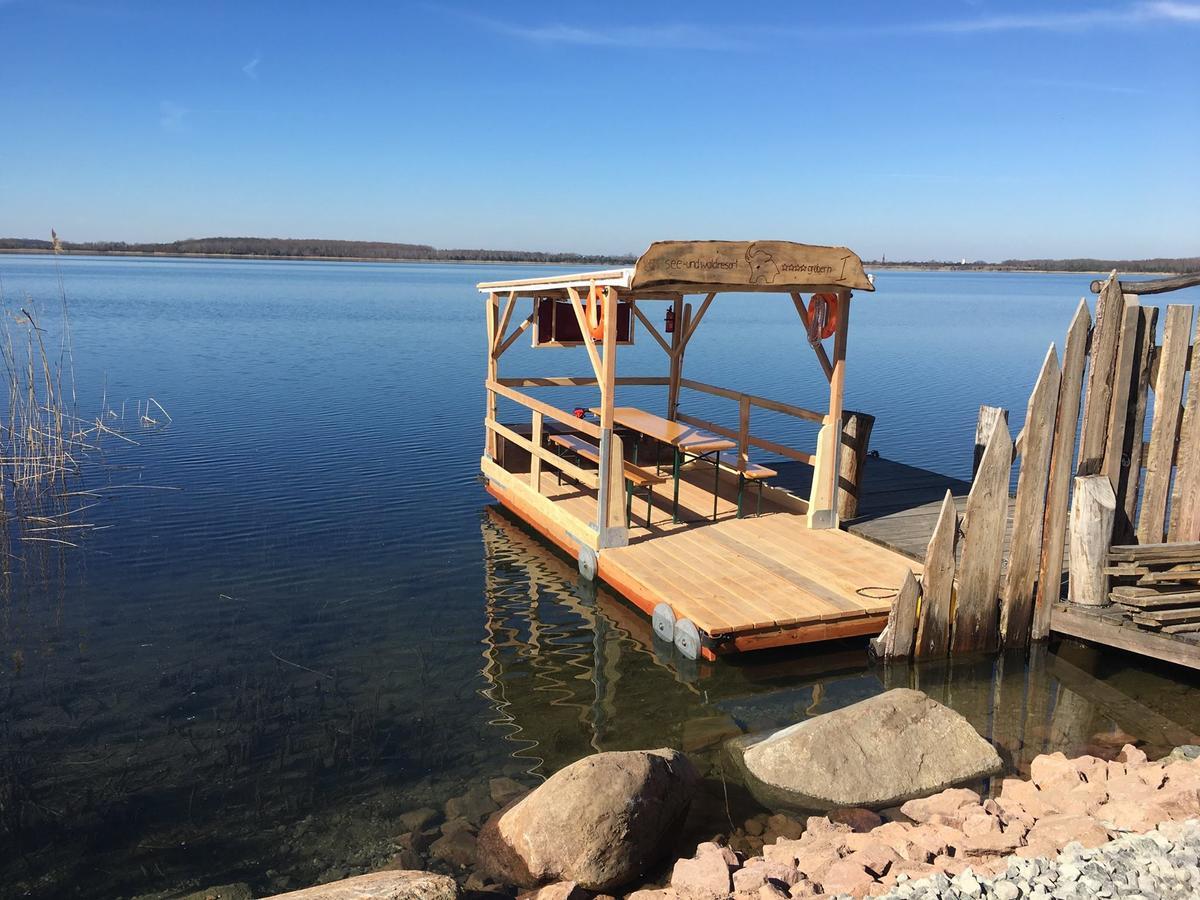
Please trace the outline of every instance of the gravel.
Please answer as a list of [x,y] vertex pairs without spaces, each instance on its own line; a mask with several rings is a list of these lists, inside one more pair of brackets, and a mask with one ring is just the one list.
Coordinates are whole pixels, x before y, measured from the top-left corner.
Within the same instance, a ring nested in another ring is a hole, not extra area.
[[996,877],[982,877],[968,869],[951,878],[941,873],[921,880],[902,880],[884,897],[893,900],[943,900],[977,898],[1056,900],[1081,900],[1095,898],[1123,898],[1127,900],[1151,900],[1200,897],[1200,819],[1186,822],[1166,822],[1148,834],[1123,836],[1094,849],[1085,849],[1077,843],[1068,845],[1056,860],[1009,857],[1007,872]]

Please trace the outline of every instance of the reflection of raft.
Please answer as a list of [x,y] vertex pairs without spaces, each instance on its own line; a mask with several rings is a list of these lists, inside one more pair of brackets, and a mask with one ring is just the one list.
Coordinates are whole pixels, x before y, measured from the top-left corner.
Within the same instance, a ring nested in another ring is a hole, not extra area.
[[[493,496],[649,615],[660,606],[698,640],[679,642],[682,649],[713,659],[716,654],[874,634],[881,629],[911,560],[839,528],[857,494],[867,429],[843,409],[846,355],[852,291],[873,291],[858,256],[846,249],[773,241],[747,242],[657,242],[631,268],[480,284],[487,296],[488,354],[486,446],[481,468]],[[809,343],[828,384],[828,407],[816,410],[683,378],[684,352],[719,293],[735,303],[784,301],[798,313],[797,339]],[[500,376],[499,360],[528,328],[536,348],[583,347],[593,376]],[[663,350],[669,372],[662,376],[617,376],[618,346],[634,342],[636,325]],[[777,472],[750,459],[759,450],[812,469],[806,497],[769,484],[762,488],[762,508],[745,503],[748,483],[756,488]],[[803,449],[750,430],[760,411],[789,419],[791,432],[808,430]],[[666,417],[616,403],[617,392],[662,387]],[[599,423],[546,402],[531,392],[566,389],[591,396],[579,409],[594,409]],[[634,487],[666,471],[670,476],[645,513],[627,503]],[[729,402],[725,425],[700,418],[699,394]],[[549,446],[553,434],[569,434],[573,447],[584,441],[591,448],[564,458]],[[528,316],[512,327],[514,313],[527,301]],[[830,318],[815,325],[810,315],[820,306]],[[805,301],[803,295],[833,295],[830,302]],[[669,310],[659,331],[655,308]],[[832,347],[821,341],[832,321]],[[501,419],[501,406],[523,418]],[[695,310],[684,298],[704,295]]]

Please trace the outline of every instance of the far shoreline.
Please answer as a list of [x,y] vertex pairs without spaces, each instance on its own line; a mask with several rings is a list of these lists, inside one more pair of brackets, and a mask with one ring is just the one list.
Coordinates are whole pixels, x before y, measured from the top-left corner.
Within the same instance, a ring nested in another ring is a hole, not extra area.
[[[303,256],[251,254],[179,253],[155,253],[128,251],[87,251],[74,250],[57,255],[68,257],[102,258],[106,257],[129,258],[196,260],[293,261],[299,262],[461,265],[484,266],[528,266],[565,268],[581,270],[581,266],[575,263],[531,260],[510,260],[356,257]],[[999,264],[967,265],[952,264],[936,265],[913,263],[887,263],[864,261],[864,266],[874,269],[893,271],[1053,274],[1088,276],[1108,274],[1099,270],[1092,271],[1007,267]],[[52,250],[43,248],[0,248],[0,255],[31,255],[50,256],[55,255]],[[1163,271],[1141,270],[1124,270],[1121,274],[1155,276],[1165,276],[1173,273]],[[594,266],[630,266],[632,262],[593,263]]]

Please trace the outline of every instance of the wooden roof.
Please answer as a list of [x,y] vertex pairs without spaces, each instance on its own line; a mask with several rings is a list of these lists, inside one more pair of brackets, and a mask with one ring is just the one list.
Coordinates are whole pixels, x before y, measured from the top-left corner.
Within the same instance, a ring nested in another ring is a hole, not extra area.
[[632,290],[635,295],[724,292],[820,292],[844,290],[875,290],[857,255],[845,247],[828,247],[784,241],[663,241],[652,244],[632,267],[527,279],[480,283],[477,288],[483,292],[515,292],[519,295],[549,296],[566,293],[568,288],[585,289],[595,284]]

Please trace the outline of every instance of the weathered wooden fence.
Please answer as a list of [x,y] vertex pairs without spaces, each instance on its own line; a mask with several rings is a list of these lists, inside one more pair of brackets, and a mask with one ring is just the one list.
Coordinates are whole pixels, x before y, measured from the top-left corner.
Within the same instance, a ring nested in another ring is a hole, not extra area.
[[[1018,647],[1048,637],[1052,606],[1062,598],[1064,572],[1070,571],[1071,600],[1092,606],[1109,602],[1105,561],[1111,544],[1200,542],[1200,386],[1187,383],[1195,346],[1200,343],[1200,320],[1194,338],[1192,305],[1167,305],[1161,343],[1157,343],[1159,308],[1140,304],[1138,290],[1157,283],[1119,282],[1114,272],[1100,287],[1094,324],[1086,303],[1081,301],[1066,336],[1062,358],[1051,344],[1028,402],[1024,426],[1014,445],[1004,412],[989,407],[982,410],[976,440],[976,470],[962,519],[949,492],[929,544],[922,578],[907,581],[896,597],[888,627],[874,645],[882,657],[943,657],[948,653]],[[1009,497],[1012,464],[1020,464],[1015,498]]]

